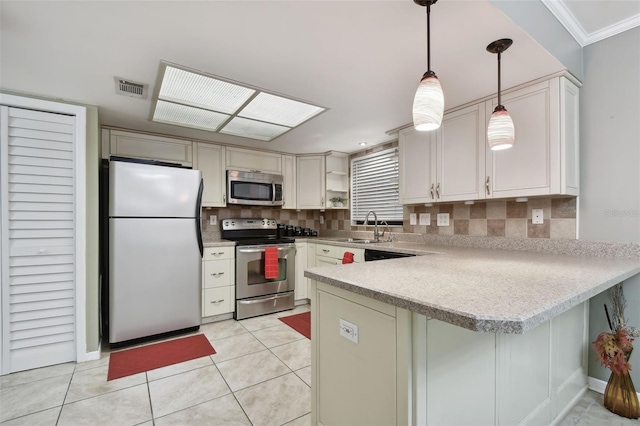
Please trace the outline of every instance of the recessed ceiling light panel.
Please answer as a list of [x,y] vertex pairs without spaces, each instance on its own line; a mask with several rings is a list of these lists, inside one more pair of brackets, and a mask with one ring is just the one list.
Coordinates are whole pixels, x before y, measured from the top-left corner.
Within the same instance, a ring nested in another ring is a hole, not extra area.
[[158,100],[152,121],[162,122],[168,124],[172,124],[212,131],[217,131],[221,124],[225,122],[229,117],[229,115],[222,114],[215,112],[183,105]]
[[167,65],[164,75],[159,95],[159,99],[176,102],[224,113],[231,114],[235,112],[254,94],[255,90],[199,74],[172,67]]
[[268,141],[269,141],[291,129],[290,128],[269,123],[246,119],[239,117],[235,117],[219,131],[221,133],[241,136]]
[[294,127],[313,117],[324,110],[323,108],[286,98],[263,92],[261,92],[245,107],[238,113],[238,116],[244,117],[291,127]]
[[151,115],[151,120],[159,122],[266,141],[270,141],[326,110],[326,108],[266,92],[259,88],[165,62],[161,62],[156,93],[154,97],[155,105]]

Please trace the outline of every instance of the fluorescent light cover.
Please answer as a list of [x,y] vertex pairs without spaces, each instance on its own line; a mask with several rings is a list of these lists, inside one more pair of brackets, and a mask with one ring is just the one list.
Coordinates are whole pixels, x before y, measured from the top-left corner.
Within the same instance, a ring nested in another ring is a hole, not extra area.
[[222,114],[215,112],[159,100],[158,99],[153,117],[153,121],[161,122],[169,124],[174,124],[206,130],[215,131],[219,128],[219,126],[229,118],[229,115]]
[[245,107],[237,114],[239,116],[277,124],[292,127],[296,126],[316,115],[324,110],[323,108],[286,98],[263,92],[261,92]]
[[164,75],[159,95],[159,99],[185,104],[224,113],[231,114],[235,112],[254,94],[255,90],[199,74],[172,67],[167,65]]
[[273,124],[256,121],[239,117],[235,117],[228,123],[219,132],[224,134],[228,134],[269,141],[289,130],[290,128]]

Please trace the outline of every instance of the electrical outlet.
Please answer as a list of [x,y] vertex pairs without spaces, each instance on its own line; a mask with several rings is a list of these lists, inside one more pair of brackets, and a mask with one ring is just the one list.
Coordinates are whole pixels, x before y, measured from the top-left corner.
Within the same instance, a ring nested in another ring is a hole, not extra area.
[[410,225],[416,225],[417,223],[417,217],[416,213],[410,213]]
[[430,214],[431,213],[420,213],[419,216],[419,224],[422,225],[430,225],[430,219],[431,221]]
[[437,215],[437,226],[449,226],[449,213],[440,213],[438,214]]
[[210,225],[217,225],[217,216],[215,215],[210,215]]
[[340,329],[339,331],[341,336],[357,344],[358,342],[358,326],[342,319],[340,319],[339,324]]
[[543,209],[532,209],[532,224],[543,224],[544,222],[543,213]]

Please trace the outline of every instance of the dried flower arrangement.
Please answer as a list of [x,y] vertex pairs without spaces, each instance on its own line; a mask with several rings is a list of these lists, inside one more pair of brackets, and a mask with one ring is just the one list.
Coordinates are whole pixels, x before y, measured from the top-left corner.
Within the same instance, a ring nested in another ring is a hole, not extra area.
[[612,307],[613,314],[611,318],[606,303],[604,307],[611,333],[605,332],[601,333],[594,343],[594,347],[598,354],[598,361],[604,366],[608,368],[615,374],[626,374],[631,370],[631,366],[628,361],[628,357],[633,349],[632,343],[635,338],[640,336],[640,329],[627,325],[624,314],[624,310],[626,306],[626,300],[623,293],[622,284],[619,284],[609,289],[608,294]]
[[623,310],[627,307],[621,283],[609,289],[608,294],[613,310],[613,318],[610,317],[606,303],[604,307],[611,332],[602,332],[593,343],[594,348],[598,354],[597,360],[604,366],[609,368],[612,372],[605,390],[604,403],[606,408],[615,413],[629,418],[636,419],[640,416],[640,405],[629,372],[631,368],[629,361],[633,348],[632,341],[640,335],[640,329],[627,325]]

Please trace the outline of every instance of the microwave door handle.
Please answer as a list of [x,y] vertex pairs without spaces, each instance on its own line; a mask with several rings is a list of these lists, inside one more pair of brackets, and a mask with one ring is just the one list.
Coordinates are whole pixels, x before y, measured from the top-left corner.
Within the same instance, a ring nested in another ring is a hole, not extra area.
[[272,203],[275,203],[276,199],[276,184],[272,182]]

